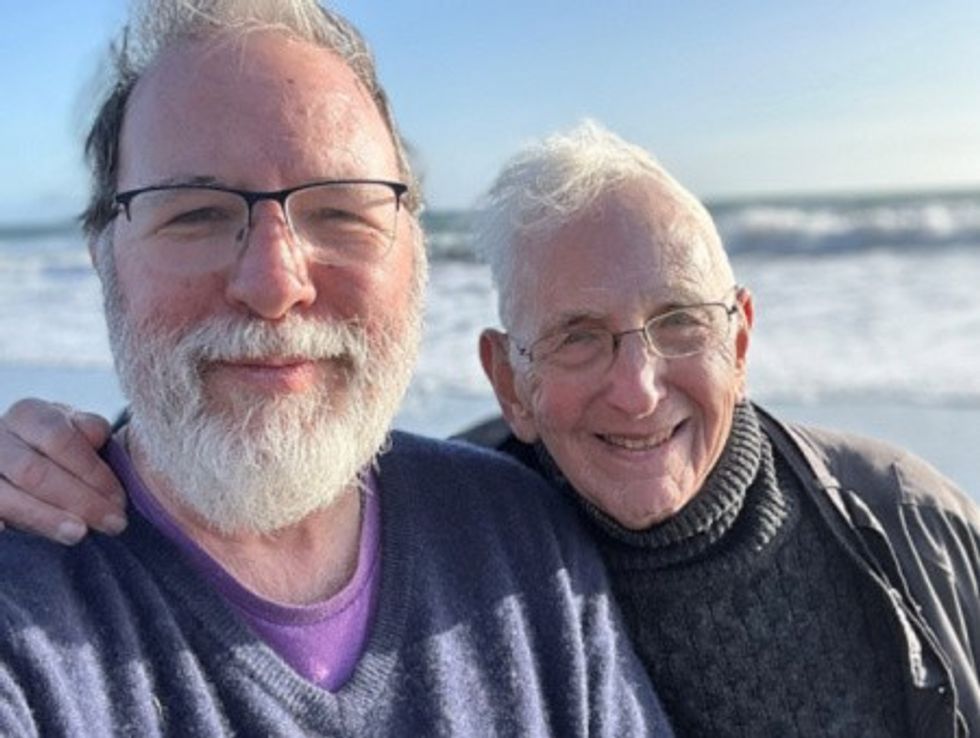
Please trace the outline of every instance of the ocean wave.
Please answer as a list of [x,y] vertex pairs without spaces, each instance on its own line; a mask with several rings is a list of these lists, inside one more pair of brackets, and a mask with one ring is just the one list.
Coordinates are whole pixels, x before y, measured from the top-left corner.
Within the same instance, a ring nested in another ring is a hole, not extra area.
[[939,247],[980,248],[980,196],[963,198],[869,203],[805,204],[755,204],[738,207],[719,207],[714,214],[719,230],[731,254],[806,255],[837,254],[882,248],[907,250],[932,249]]
[[38,239],[17,239],[5,242],[0,239],[0,274],[9,277],[36,274],[55,276],[62,274],[78,274],[91,271],[91,262],[88,252],[80,238],[69,238],[46,236]]
[[[980,248],[980,197],[979,193],[903,196],[885,198],[762,200],[708,205],[729,252],[734,255],[766,254],[774,256],[801,255],[807,256],[838,255],[875,249],[910,251],[941,248]],[[434,260],[477,261],[471,246],[470,213],[462,210],[448,213],[426,213],[425,220],[430,255]]]

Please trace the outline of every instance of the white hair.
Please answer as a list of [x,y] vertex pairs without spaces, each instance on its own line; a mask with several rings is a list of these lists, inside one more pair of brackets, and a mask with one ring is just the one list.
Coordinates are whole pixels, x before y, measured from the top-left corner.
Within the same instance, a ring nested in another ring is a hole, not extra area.
[[528,146],[508,161],[481,202],[475,222],[474,241],[476,250],[490,266],[493,281],[498,293],[498,309],[501,322],[509,330],[513,329],[516,318],[516,277],[523,265],[522,253],[549,239],[551,235],[583,214],[602,196],[624,183],[636,181],[653,181],[663,193],[672,215],[664,225],[664,237],[687,242],[701,241],[717,252],[720,269],[731,270],[713,221],[701,202],[680,184],[644,149],[628,142],[591,120],[585,120],[569,132],[555,134]]

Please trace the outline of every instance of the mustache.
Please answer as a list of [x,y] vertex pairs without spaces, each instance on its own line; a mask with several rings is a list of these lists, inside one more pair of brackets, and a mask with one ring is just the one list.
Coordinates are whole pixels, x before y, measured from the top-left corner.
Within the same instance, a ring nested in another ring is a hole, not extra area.
[[188,329],[175,331],[172,343],[175,352],[191,363],[198,365],[218,361],[235,361],[271,358],[286,358],[307,359],[312,361],[341,359],[357,368],[366,365],[370,351],[369,340],[363,328],[352,322],[335,322],[305,318],[291,315],[276,323],[236,316],[224,316],[211,318]]

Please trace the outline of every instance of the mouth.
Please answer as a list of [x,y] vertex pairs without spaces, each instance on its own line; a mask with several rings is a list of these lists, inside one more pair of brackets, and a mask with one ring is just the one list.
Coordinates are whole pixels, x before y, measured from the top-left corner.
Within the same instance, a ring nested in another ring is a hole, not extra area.
[[677,434],[680,428],[684,425],[685,421],[681,422],[667,429],[650,434],[596,434],[597,438],[605,444],[621,450],[632,452],[642,452],[654,450],[666,443]]
[[308,389],[322,380],[319,362],[308,357],[290,356],[292,357],[230,358],[211,362],[206,372],[217,378],[246,384],[256,389],[273,392],[294,392]]
[[231,358],[219,360],[214,363],[217,365],[235,368],[250,369],[272,369],[270,370],[289,368],[314,363],[314,359],[298,356],[293,357],[267,357]]

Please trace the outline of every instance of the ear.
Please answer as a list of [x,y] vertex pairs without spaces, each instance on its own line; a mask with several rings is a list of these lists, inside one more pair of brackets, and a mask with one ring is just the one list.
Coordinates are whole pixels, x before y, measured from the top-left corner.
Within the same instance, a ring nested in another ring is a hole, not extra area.
[[99,232],[86,238],[86,244],[88,253],[92,267],[98,272],[98,264],[100,249],[114,249],[114,237],[110,234],[114,231],[115,223],[114,221],[108,224]]
[[739,399],[745,399],[747,374],[747,358],[750,342],[751,333],[754,322],[754,307],[751,292],[745,287],[739,287],[736,294],[736,302],[739,309],[738,316],[738,326],[735,346],[736,350],[735,357],[735,363],[739,386]]
[[516,386],[517,381],[514,369],[510,361],[509,342],[505,333],[492,329],[486,329],[480,334],[479,345],[480,360],[485,373],[493,388],[503,415],[516,436],[525,443],[532,443],[537,440],[538,434],[530,409],[521,398]]

